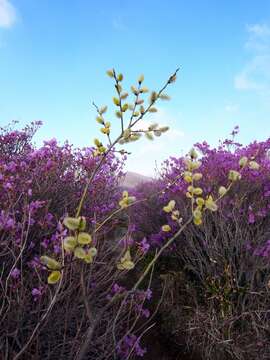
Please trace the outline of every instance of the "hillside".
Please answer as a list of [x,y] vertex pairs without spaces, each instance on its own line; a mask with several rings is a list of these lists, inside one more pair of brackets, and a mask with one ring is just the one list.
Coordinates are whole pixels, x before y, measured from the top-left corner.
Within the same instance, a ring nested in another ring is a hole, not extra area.
[[146,182],[151,180],[151,177],[139,174],[140,173],[130,172],[128,171],[123,178],[122,178],[120,182],[122,186],[124,186],[130,188],[134,187],[143,182]]

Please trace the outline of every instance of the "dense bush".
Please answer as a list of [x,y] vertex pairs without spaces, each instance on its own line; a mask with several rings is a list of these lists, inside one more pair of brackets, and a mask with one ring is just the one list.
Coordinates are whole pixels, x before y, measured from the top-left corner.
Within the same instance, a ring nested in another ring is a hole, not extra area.
[[[168,341],[177,344],[183,344],[184,338],[186,346],[200,351],[203,359],[270,359],[269,312],[270,271],[269,267],[270,211],[270,160],[269,155],[270,139],[264,142],[256,142],[244,147],[231,140],[226,140],[216,149],[211,149],[207,143],[196,144],[195,148],[201,153],[201,165],[199,172],[203,175],[199,182],[204,195],[213,194],[218,198],[218,191],[221,186],[227,187],[228,173],[232,168],[241,171],[242,178],[228,190],[225,197],[219,201],[218,211],[205,214],[203,223],[199,226],[191,225],[185,229],[165,256],[159,271],[168,277],[170,285],[160,313],[162,318],[164,336],[168,336]],[[188,184],[182,175],[185,171],[185,158],[172,158],[164,163],[162,179],[150,185],[154,193],[167,186],[170,190],[155,196],[150,201],[140,205],[140,211],[134,209],[133,218],[137,225],[138,235],[144,234],[153,248],[161,246],[174,232],[174,225],[169,216],[161,208],[171,199],[175,199],[179,210],[184,219],[188,216],[190,203],[186,195]],[[148,191],[146,185],[137,187],[135,194],[139,198],[143,198]],[[164,233],[160,227],[165,223],[171,224],[172,233]],[[253,162],[242,170],[239,164],[246,157]]]
[[129,95],[122,87],[123,75],[109,70],[117,94],[113,99],[121,133],[113,140],[111,136],[111,123],[105,120],[107,107],[96,107],[101,132],[108,141],[107,147],[98,139],[94,139],[94,146],[84,149],[75,149],[67,143],[60,146],[54,138],[38,148],[32,145],[32,138],[42,123],[33,123],[20,131],[9,127],[0,129],[0,289],[0,357],[6,359],[94,359],[98,360],[148,358],[177,359],[189,352],[189,359],[270,359],[269,299],[270,283],[269,259],[270,251],[270,139],[264,142],[256,142],[244,147],[234,141],[238,128],[234,129],[231,140],[226,140],[215,150],[206,143],[196,144],[186,157],[172,158],[165,162],[159,179],[122,192],[119,181],[127,151],[116,146],[139,140],[142,134],[151,140],[169,129],[152,123],[145,129],[133,128],[148,113],[158,111],[154,106],[158,100],[169,100],[163,91],[175,80],[177,70],[167,81],[160,91],[151,93],[148,106],[143,106],[143,94],[149,90],[142,85],[144,77],[139,77],[136,86],[130,87],[135,101],[130,104],[125,102]]
[[[130,95],[120,86],[124,76],[110,69],[107,74],[113,79],[116,92],[113,102],[117,108],[116,115],[121,130],[114,141],[111,136],[111,123],[105,120],[106,106],[99,108],[95,105],[97,112],[97,123],[101,126],[100,130],[109,145],[105,145],[98,139],[94,139],[94,146],[86,149],[75,149],[67,143],[60,147],[55,139],[45,142],[41,148],[35,148],[30,141],[41,123],[34,123],[19,132],[9,128],[0,128],[0,199],[1,203],[0,224],[1,263],[0,276],[1,295],[0,314],[0,357],[16,359],[20,358],[65,359],[131,359],[137,356],[142,357],[146,351],[140,344],[141,337],[152,327],[150,313],[147,304],[152,296],[151,285],[154,262],[150,263],[142,274],[131,271],[146,253],[148,244],[133,241],[134,226],[129,221],[128,208],[137,200],[126,191],[121,192],[118,184],[126,151],[116,146],[139,140],[143,134],[150,139],[169,130],[154,123],[147,129],[138,130],[133,128],[146,114],[157,111],[154,106],[158,99],[168,100],[168,96],[162,92],[175,80],[177,71],[170,77],[160,91],[151,93],[148,106],[143,107],[143,95],[149,91],[143,84],[144,77],[140,76],[136,85],[131,87],[133,99],[129,104],[123,101]],[[123,121],[126,115],[129,122]]]
[[[55,140],[46,141],[42,147],[37,149],[32,146],[31,139],[40,124],[34,123],[21,131],[2,128],[0,154],[0,199],[1,203],[0,222],[1,254],[1,285],[4,296],[1,301],[1,352],[4,359],[5,350],[11,357],[28,339],[35,324],[42,314],[53,294],[46,282],[46,272],[45,277],[37,270],[41,267],[39,257],[46,251],[57,256],[61,251],[61,238],[66,232],[60,222],[65,214],[72,213],[78,204],[83,188],[98,160],[92,156],[91,148],[80,150],[74,149],[67,143],[63,146],[59,146]],[[62,304],[54,310],[65,312],[66,316],[57,314],[53,312],[50,318],[54,320],[41,332],[42,342],[35,345],[31,353],[37,353],[47,354],[47,358],[53,358],[58,356],[59,352],[64,350],[57,347],[65,336],[67,344],[70,336],[76,337],[77,325],[73,326],[74,318],[81,316],[78,308],[80,304],[76,296],[79,279],[76,274],[74,265],[73,279],[66,279],[66,290],[58,301]],[[122,163],[111,154],[95,178],[88,192],[86,201],[83,210],[87,220],[92,221],[92,226],[101,221],[114,209],[120,196],[118,188],[118,177],[121,172]],[[101,236],[110,231],[114,223],[110,222],[104,227]],[[100,274],[97,270],[91,278],[92,287]],[[62,302],[68,298],[73,301]],[[74,342],[71,346],[77,346]]]

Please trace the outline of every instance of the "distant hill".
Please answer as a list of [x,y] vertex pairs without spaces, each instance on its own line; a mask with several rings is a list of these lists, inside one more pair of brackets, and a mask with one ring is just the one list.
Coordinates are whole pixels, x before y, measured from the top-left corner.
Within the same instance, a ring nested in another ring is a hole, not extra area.
[[149,181],[153,180],[151,179],[153,178],[143,175],[133,172],[127,172],[125,176],[121,179],[120,185],[126,187],[131,188],[136,186],[141,183]]

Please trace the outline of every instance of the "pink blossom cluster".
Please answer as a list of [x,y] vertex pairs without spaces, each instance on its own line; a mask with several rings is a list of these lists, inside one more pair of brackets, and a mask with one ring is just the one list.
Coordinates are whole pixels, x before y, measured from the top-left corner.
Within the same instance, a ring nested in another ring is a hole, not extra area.
[[[45,251],[58,255],[61,250],[61,240],[66,233],[61,223],[64,216],[68,214],[74,215],[87,180],[96,166],[98,158],[93,156],[91,147],[82,149],[75,149],[68,142],[61,146],[55,138],[44,142],[40,148],[33,147],[32,138],[41,123],[37,122],[31,124],[22,130],[15,130],[8,128],[0,128],[0,236],[3,241],[3,248],[6,246],[13,249],[15,257],[19,254],[20,250],[24,247],[22,271],[14,267],[11,274],[13,278],[19,280],[22,272],[26,272],[25,264],[31,267],[38,266],[39,262],[35,260]],[[104,219],[116,207],[119,197],[118,178],[122,170],[122,160],[118,159],[111,153],[95,178],[91,187],[88,192],[83,211],[84,215],[91,226],[96,222]]]

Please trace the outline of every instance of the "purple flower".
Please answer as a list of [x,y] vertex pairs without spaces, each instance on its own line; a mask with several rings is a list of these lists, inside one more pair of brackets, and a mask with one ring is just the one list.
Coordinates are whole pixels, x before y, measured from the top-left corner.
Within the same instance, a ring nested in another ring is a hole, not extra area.
[[18,279],[20,275],[21,272],[20,271],[16,266],[11,272],[11,277],[15,279]]
[[251,224],[255,223],[255,217],[254,213],[252,213],[250,212],[248,216],[248,220],[249,224]]
[[130,334],[125,336],[123,340],[117,346],[117,351],[120,356],[123,360],[127,358],[132,351],[135,351],[136,356],[142,357],[146,354],[146,349],[141,347],[140,342],[140,338],[133,334]]
[[142,357],[144,356],[147,351],[146,348],[143,348],[140,346],[139,339],[138,339],[135,344],[135,351],[137,356]]
[[12,188],[12,184],[9,182],[8,182],[3,185],[3,186],[5,190],[11,190]]
[[61,252],[61,247],[58,245],[54,245],[53,248],[54,253],[56,254],[60,254]]
[[152,297],[152,291],[149,287],[145,292],[145,296],[147,300],[150,300]]
[[140,249],[144,255],[145,254],[148,252],[148,251],[150,247],[150,245],[147,241],[146,237],[144,237],[142,241],[139,244]]
[[57,145],[57,140],[54,138],[50,139],[52,140],[44,141],[44,146],[53,147]]
[[150,311],[147,309],[142,308],[141,311],[142,316],[146,317],[144,318],[149,318],[150,314]]
[[32,296],[34,297],[34,301],[37,301],[42,295],[44,288],[40,286],[39,288],[33,288],[31,292]]
[[121,292],[125,291],[125,288],[121,286],[116,283],[114,283],[112,289],[112,291],[113,295],[123,293]]

